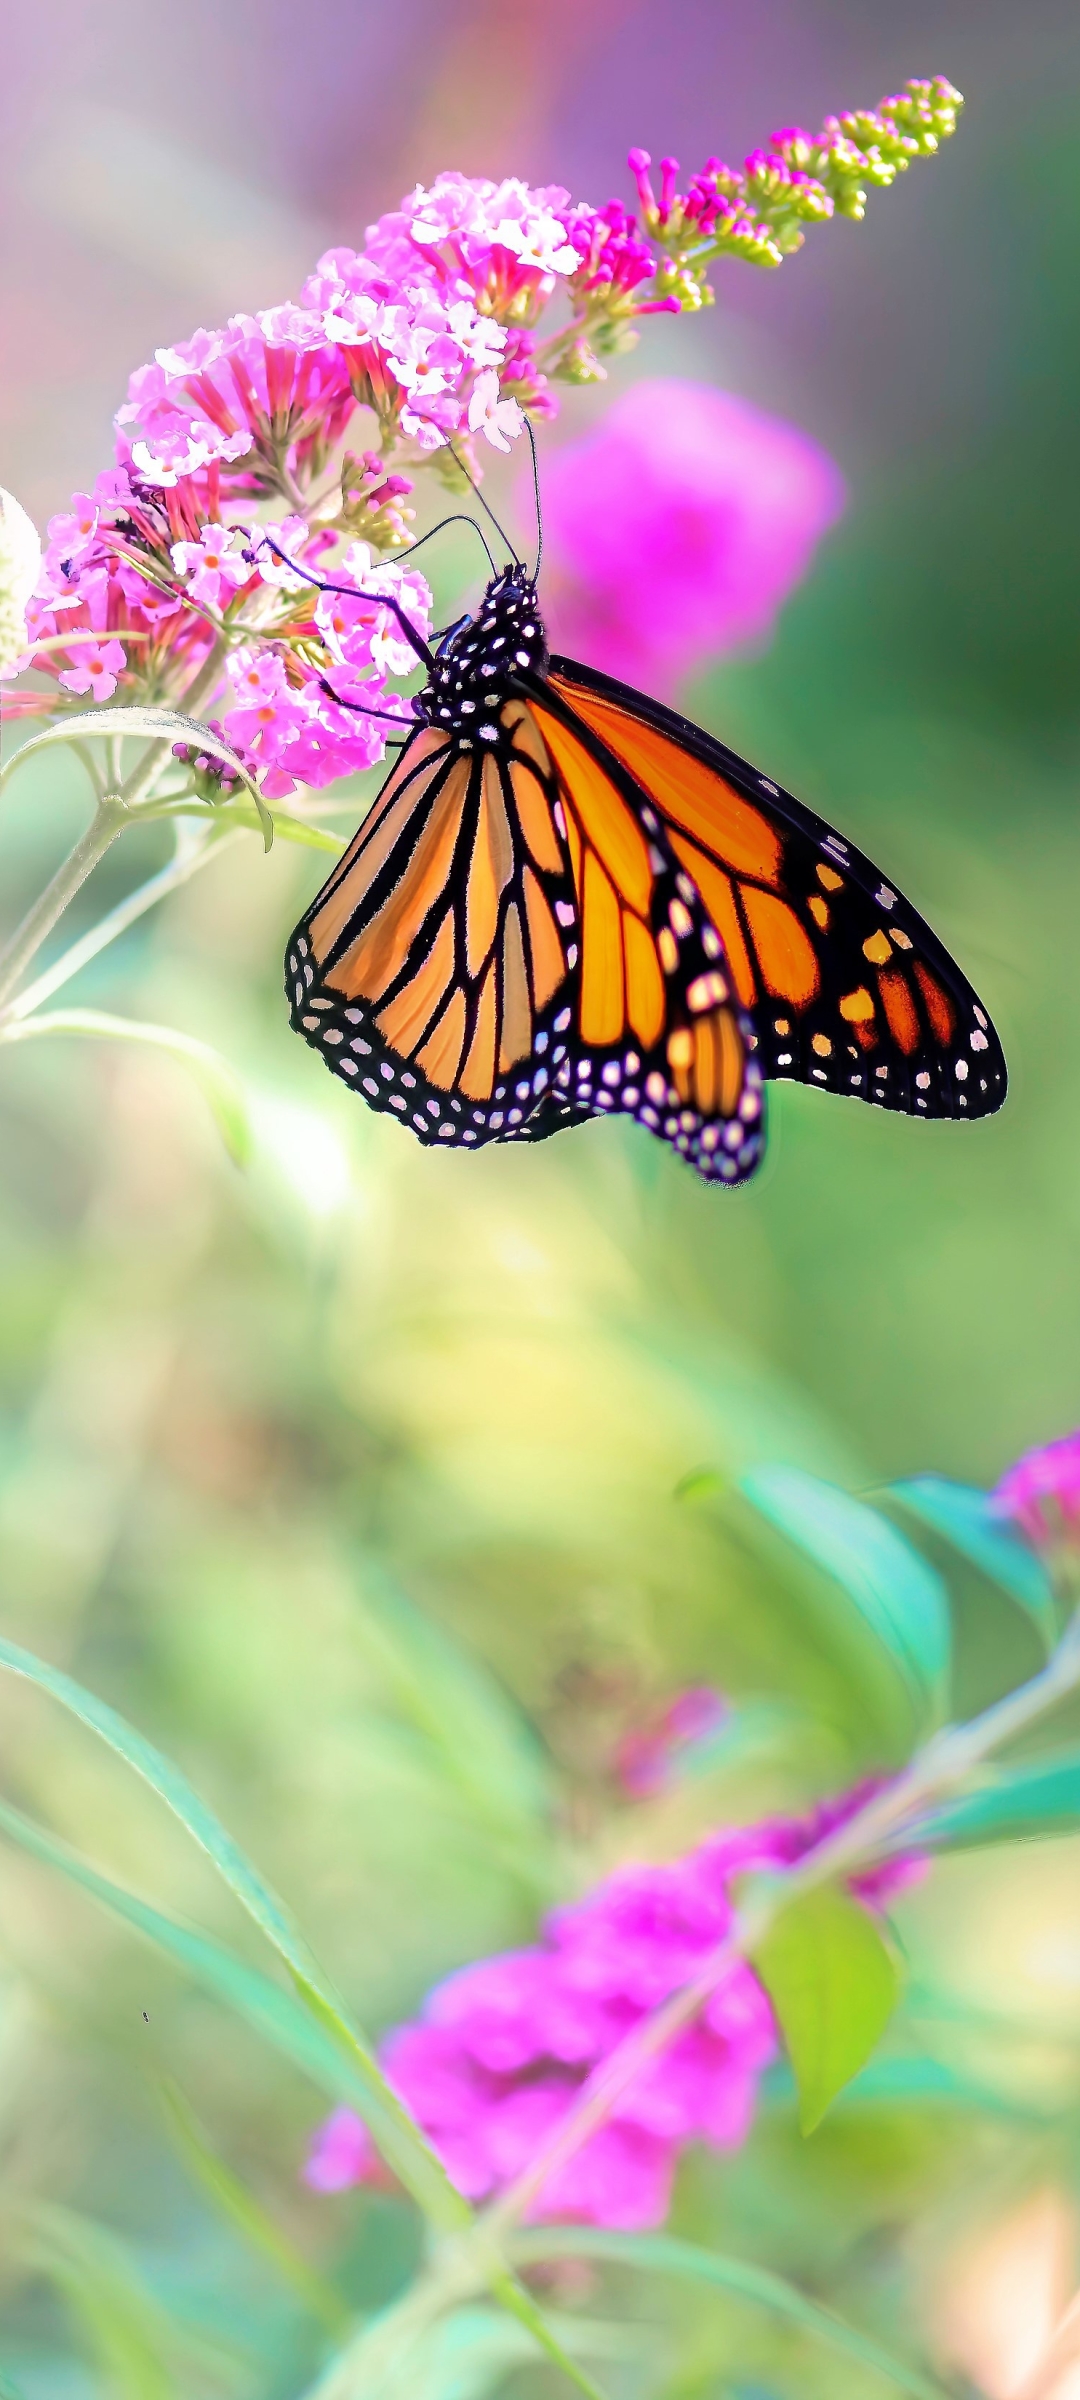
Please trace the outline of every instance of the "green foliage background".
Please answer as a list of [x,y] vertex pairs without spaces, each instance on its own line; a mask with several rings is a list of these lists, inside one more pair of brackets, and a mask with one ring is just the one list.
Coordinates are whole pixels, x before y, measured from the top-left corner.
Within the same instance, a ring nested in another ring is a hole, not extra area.
[[[921,1127],[783,1087],[774,1094],[769,1165],[745,1194],[711,1194],[643,1136],[608,1123],[531,1150],[451,1158],[424,1151],[350,1102],[288,1034],[277,970],[285,932],[321,875],[315,854],[243,841],[81,981],[78,1000],[169,1022],[219,1045],[253,1092],[254,1160],[231,1167],[199,1095],[171,1063],[49,1043],[5,1056],[0,1082],[0,1629],[69,1667],[171,1753],[287,1896],[367,2025],[390,2024],[457,1962],[532,1937],[539,1911],[628,1855],[666,1855],[721,1818],[803,1801],[901,1756],[910,1733],[902,1697],[810,1568],[802,1572],[731,1494],[732,1477],[756,1461],[802,1465],[863,1492],[924,1469],[989,1483],[1017,1450],[1074,1423],[1080,1319],[1076,778],[1075,107],[1046,90],[1009,113],[999,85],[994,140],[965,124],[912,213],[903,187],[842,241],[944,244],[956,286],[993,285],[979,394],[934,437],[867,458],[847,517],[762,658],[715,669],[687,697],[700,718],[786,780],[879,858],[954,946],[995,1012],[1015,1079],[1005,1115],[979,1128]],[[0,1850],[0,2358],[28,2400],[296,2394],[314,2373],[326,2331],[283,2272],[231,2223],[171,2139],[161,2084],[177,2083],[215,2150],[310,2267],[368,2306],[404,2281],[418,2245],[410,2211],[389,2195],[317,2202],[297,2182],[319,2097],[214,2006],[38,1866]],[[891,2049],[808,2142],[781,2078],[738,2159],[691,2158],[680,2183],[675,2230],[788,2274],[900,2348],[933,2325],[936,2262],[952,2240],[1035,2182],[1075,2183],[1080,1929],[1075,1842],[945,1861],[899,1914],[918,1994]],[[171,1820],[41,1696],[0,1689],[5,1788],[121,1880],[251,1952],[250,1932]],[[666,2304],[613,2272],[599,2313],[623,2320],[602,2371],[619,2396],[659,2387],[682,2400],[873,2400],[881,2379],[712,2292]],[[622,1726],[691,1681],[711,1681],[760,1708],[755,1741],[645,1807],[617,1799],[609,1759]],[[626,369],[719,374],[798,416],[801,387],[766,365],[734,274],[722,282],[736,331],[667,328]],[[38,761],[14,785],[2,828],[5,898],[29,894],[81,822],[77,767]],[[1038,1664],[1034,1633],[984,1583],[958,1572],[958,1705],[974,1707]],[[512,2338],[482,2386],[443,2360],[430,2392],[554,2392],[554,2371],[518,2362]],[[125,837],[86,898],[95,915],[164,856],[150,833]],[[779,352],[800,259],[766,294]],[[948,325],[937,322],[920,373],[947,376]]]

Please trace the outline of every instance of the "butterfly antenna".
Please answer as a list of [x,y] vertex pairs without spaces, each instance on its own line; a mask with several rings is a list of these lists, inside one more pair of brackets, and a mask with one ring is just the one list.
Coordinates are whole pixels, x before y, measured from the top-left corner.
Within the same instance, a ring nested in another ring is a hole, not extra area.
[[[254,542],[261,540],[290,571],[320,590],[351,598],[369,598],[386,607],[395,618],[403,635],[417,656],[430,671],[435,667],[434,654],[413,625],[399,601],[391,594],[381,591],[365,593],[355,585],[344,585],[322,578],[300,565],[298,561],[283,550],[263,528],[254,528]],[[243,555],[255,557],[255,549]]]
[[458,522],[468,525],[474,530],[484,549],[493,575],[498,575],[499,568],[482,528],[472,516],[461,512],[455,512],[443,519],[433,528],[410,543],[407,547],[392,554],[394,561],[410,556],[414,551],[443,531],[448,526]]
[[531,422],[526,416],[525,427],[531,448],[537,530],[537,549],[536,562],[532,580],[534,584],[538,582],[542,563],[544,537],[537,447],[534,430]]
[[524,562],[487,501],[478,483],[470,473],[464,461],[456,451],[452,442],[447,437],[446,446],[459,469],[474,492],[481,506],[493,524],[517,565],[522,566]]

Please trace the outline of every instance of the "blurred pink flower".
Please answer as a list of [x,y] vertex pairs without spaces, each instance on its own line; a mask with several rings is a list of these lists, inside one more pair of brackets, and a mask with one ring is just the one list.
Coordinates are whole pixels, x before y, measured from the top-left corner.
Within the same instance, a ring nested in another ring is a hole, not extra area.
[[717,1733],[729,1715],[729,1706],[721,1694],[706,1686],[690,1687],[675,1698],[658,1719],[647,1725],[631,1729],[620,1742],[615,1759],[615,1775],[625,1791],[634,1798],[644,1798],[663,1789],[677,1774],[682,1757]]
[[638,382],[615,403],[597,430],[555,452],[546,465],[544,500],[551,573],[549,612],[554,647],[664,697],[674,693],[682,679],[712,656],[765,641],[779,609],[809,567],[816,543],[842,512],[846,489],[833,460],[799,429],[730,394],[674,378]]
[[1016,1522],[1032,1544],[1045,1545],[1058,1541],[1064,1532],[1075,1536],[1080,1527],[1080,1430],[1026,1452],[1002,1477],[989,1498],[993,1513]]
[[[430,1992],[419,2019],[393,2031],[382,2048],[382,2063],[390,2081],[425,2131],[461,2192],[479,2201],[513,2181],[574,2104],[589,2076],[648,2014],[691,1978],[731,1927],[733,1878],[789,1865],[863,1803],[863,1787],[798,1820],[777,1819],[715,1835],[689,1854],[666,1865],[630,1865],[548,1920],[540,1943],[466,1966]],[[771,2005],[751,1966],[735,1960],[694,2024],[687,2026],[623,2093],[610,2118],[543,2190],[533,2213],[629,2229],[657,2225],[667,2212],[678,2152],[695,2139],[724,2150],[743,2143],[752,2124],[761,2074],[778,2054]],[[384,2170],[359,2118],[340,2109],[317,2131],[304,2173],[311,2188],[325,2191],[382,2179]],[[867,1904],[878,1907],[909,1880],[917,1862],[900,1858],[851,1883]]]

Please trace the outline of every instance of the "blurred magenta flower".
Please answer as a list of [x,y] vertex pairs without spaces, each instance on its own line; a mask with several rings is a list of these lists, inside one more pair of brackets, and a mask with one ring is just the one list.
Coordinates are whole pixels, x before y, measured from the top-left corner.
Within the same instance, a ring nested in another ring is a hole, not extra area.
[[707,658],[765,641],[782,604],[809,567],[816,544],[842,512],[846,491],[839,471],[824,451],[799,429],[743,400],[695,383],[671,378],[641,381],[618,399],[596,431],[552,454],[545,469],[545,520],[552,568],[548,601],[554,647],[664,697]]
[[1059,1543],[1063,1533],[1075,1537],[1080,1529],[1080,1429],[1029,1451],[1007,1470],[990,1496],[991,1511],[1016,1523],[1033,1544],[1043,1546]]
[[[638,2024],[692,1977],[732,1926],[734,1878],[788,1866],[864,1803],[865,1785],[801,1819],[778,1819],[712,1836],[697,1849],[666,1865],[627,1865],[578,1903],[553,1913],[538,1944],[469,1965],[433,1989],[418,2020],[393,2031],[382,2048],[382,2066],[465,2195],[479,2201],[514,2180],[572,2107],[588,2077]],[[665,2218],[679,2151],[696,2139],[723,2150],[741,2145],[751,2128],[761,2075],[779,2049],[770,2003],[751,1966],[737,1959],[694,2023],[683,2030],[626,2091],[605,2123],[542,2191],[533,2214],[629,2229],[654,2226]],[[384,2179],[384,2170],[359,2118],[339,2108],[316,2133],[303,2175],[321,2192]],[[879,1909],[922,1870],[922,1862],[905,1856],[851,1881],[865,1905]]]
[[644,1798],[664,1789],[678,1772],[687,1755],[718,1733],[730,1715],[729,1705],[721,1694],[706,1685],[687,1688],[650,1724],[630,1729],[619,1743],[615,1759],[615,1774],[624,1791],[633,1798]]

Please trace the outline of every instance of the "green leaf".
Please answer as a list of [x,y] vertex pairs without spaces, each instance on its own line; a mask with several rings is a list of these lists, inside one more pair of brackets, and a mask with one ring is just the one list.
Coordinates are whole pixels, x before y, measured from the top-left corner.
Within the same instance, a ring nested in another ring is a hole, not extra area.
[[917,1710],[941,1713],[950,1658],[950,1624],[947,1592],[941,1579],[905,1538],[875,1510],[801,1469],[776,1466],[748,1470],[739,1480],[739,1487],[760,1513],[846,1590],[870,1628],[889,1651],[903,1676]]
[[135,737],[172,743],[182,741],[230,766],[251,796],[268,852],[273,842],[274,820],[253,778],[234,749],[200,720],[177,711],[138,706],[105,706],[66,717],[20,746],[0,770],[0,785],[27,757],[49,745],[79,742],[88,737],[109,739]]
[[371,2075],[362,2071],[356,2052],[349,2052],[301,2001],[217,1942],[161,1912],[103,1876],[64,1843],[6,1803],[0,1802],[0,1829],[36,1857],[55,1868],[144,1935],[246,2021],[334,2100],[352,2106],[364,2118],[384,2155],[427,2213],[445,2229],[462,2229],[472,2216],[376,2068]]
[[201,1040],[170,1028],[87,1009],[58,1010],[8,1023],[0,1037],[7,1044],[43,1036],[72,1035],[138,1044],[164,1051],[178,1059],[195,1076],[210,1106],[232,1160],[243,1167],[251,1156],[252,1138],[245,1097],[239,1080],[219,1053]]
[[988,1494],[935,1475],[924,1475],[890,1485],[889,1491],[925,1524],[948,1541],[979,1570],[1017,1602],[1033,1621],[1049,1653],[1058,1635],[1053,1587],[1038,1557],[991,1510]]
[[296,2294],[302,2305],[339,2342],[348,2334],[353,2314],[332,2286],[314,2272],[241,2181],[214,2150],[180,2088],[169,2078],[162,2083],[162,2097],[170,2133],[183,2163],[225,2221],[234,2227],[247,2244],[267,2261]]
[[378,1667],[401,1714],[416,1728],[468,1805],[498,1841],[508,1863],[534,1881],[549,1881],[551,1788],[546,1759],[521,1712],[486,1667],[412,1604],[371,1559],[359,1563],[363,1607],[357,1630]]
[[0,2367],[0,2400],[25,2400],[25,2395],[22,2389],[15,2381],[9,2372]]
[[[350,2071],[348,2097],[363,2116],[388,2163],[427,2214],[446,2231],[471,2222],[471,2213],[410,2117],[383,2078],[370,2047],[318,1963],[284,1905],[195,1792],[179,1769],[114,1711],[64,1673],[0,1637],[0,1665],[43,1688],[100,1737],[144,1779],[185,1826],[288,1967],[311,2016],[296,2012],[317,2040],[315,2055],[322,2057],[325,2038],[334,2045]],[[39,1828],[30,1828],[36,1842],[54,1847],[39,1852],[71,1872],[70,1855]],[[176,1937],[202,1944],[207,1958],[231,1959],[197,1936],[172,1927],[164,1943],[177,1956]],[[254,1978],[259,1992],[279,2005],[285,1997],[263,1977]],[[18,1829],[15,1838],[25,1839],[27,1821],[9,1811]],[[99,1895],[116,1906],[113,1886],[102,1885]],[[231,1960],[231,1966],[243,1979],[254,1972]],[[127,1913],[144,1906],[124,1896]],[[81,1879],[95,1872],[78,1861]]]
[[176,2371],[185,2362],[190,2370],[199,2351],[204,2354],[200,2363],[222,2365],[222,2351],[178,2324],[146,2286],[126,2245],[114,2233],[64,2208],[41,2206],[35,2213],[23,2251],[28,2262],[55,2284],[75,2316],[108,2391],[119,2400],[181,2400]]
[[774,2273],[730,2256],[714,2253],[672,2237],[611,2232],[589,2226],[554,2226],[523,2230],[514,2236],[511,2253],[520,2265],[565,2256],[597,2259],[633,2274],[656,2273],[708,2284],[762,2307],[807,2334],[880,2374],[913,2400],[949,2400],[943,2388]]
[[967,1793],[905,1829],[904,1847],[952,1849],[1080,1832],[1080,1752],[1022,1768],[998,1771],[983,1787]]
[[870,1913],[837,1887],[825,1886],[789,1903],[753,1949],[752,1956],[777,2013],[796,2080],[802,2129],[808,2135],[821,2121],[834,2098],[861,2069],[871,2055],[897,2004],[900,1987],[896,1966]]

